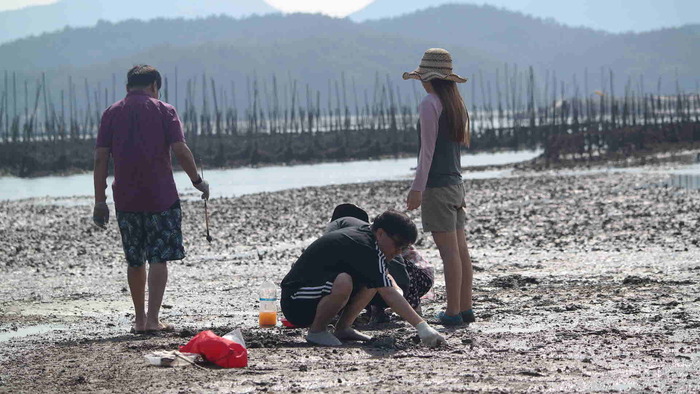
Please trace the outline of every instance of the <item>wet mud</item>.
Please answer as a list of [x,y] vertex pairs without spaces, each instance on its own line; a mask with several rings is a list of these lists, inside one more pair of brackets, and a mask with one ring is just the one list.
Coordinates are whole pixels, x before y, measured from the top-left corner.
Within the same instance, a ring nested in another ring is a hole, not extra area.
[[[372,324],[362,315],[356,328],[375,336],[368,344],[348,343],[339,349],[308,346],[302,329],[257,328],[256,291],[265,280],[279,282],[305,246],[321,233],[335,203],[353,201],[375,215],[387,208],[402,208],[409,182],[383,182],[308,188],[209,201],[211,244],[205,239],[204,208],[202,202],[183,202],[186,260],[172,264],[161,319],[176,325],[177,331],[158,335],[136,335],[128,333],[133,319],[120,240],[113,216],[106,232],[91,226],[90,207],[40,204],[33,200],[0,203],[0,392],[408,392],[695,392],[700,385],[700,192],[663,186],[665,177],[654,173],[613,173],[567,176],[529,172],[517,177],[467,181],[469,242],[475,267],[474,308],[478,322],[457,329],[437,326],[447,339],[447,345],[437,349],[423,348],[410,325],[394,316],[388,323]],[[148,366],[143,355],[152,351],[176,349],[201,330],[209,329],[220,335],[240,326],[249,347],[249,367],[229,371],[204,363],[205,370],[192,367],[162,368]],[[428,322],[445,304],[441,262],[431,237],[423,233],[417,247],[437,269],[436,286],[422,304]]]

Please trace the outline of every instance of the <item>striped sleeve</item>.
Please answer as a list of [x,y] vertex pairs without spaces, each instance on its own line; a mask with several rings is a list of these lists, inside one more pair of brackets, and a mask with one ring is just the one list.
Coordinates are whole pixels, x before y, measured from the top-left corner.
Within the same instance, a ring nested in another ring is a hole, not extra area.
[[387,262],[385,256],[381,251],[377,243],[375,243],[376,257],[376,276],[372,281],[371,277],[367,286],[371,288],[387,287],[391,287],[392,284],[388,276]]

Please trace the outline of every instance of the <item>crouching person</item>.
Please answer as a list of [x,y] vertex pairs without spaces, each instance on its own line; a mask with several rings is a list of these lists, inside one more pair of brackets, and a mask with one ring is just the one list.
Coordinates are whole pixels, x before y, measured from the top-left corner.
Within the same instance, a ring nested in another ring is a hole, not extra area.
[[[338,346],[342,344],[340,339],[365,341],[372,338],[357,331],[351,327],[356,318],[376,294],[380,294],[391,309],[415,327],[422,342],[431,348],[445,342],[444,338],[419,316],[392,284],[386,264],[417,240],[417,228],[405,214],[390,210],[378,216],[371,225],[344,228],[327,233],[312,243],[300,256],[282,282],[282,292],[281,307],[286,319],[296,326],[309,328],[306,340],[311,343],[324,346]],[[327,330],[328,323],[340,313],[333,334]]]

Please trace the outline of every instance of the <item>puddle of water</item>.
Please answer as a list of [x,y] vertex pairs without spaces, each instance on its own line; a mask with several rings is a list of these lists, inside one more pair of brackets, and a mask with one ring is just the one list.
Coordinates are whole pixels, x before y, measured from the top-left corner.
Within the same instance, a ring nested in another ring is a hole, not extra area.
[[13,313],[26,316],[48,316],[73,317],[90,317],[113,313],[121,313],[122,311],[129,310],[132,306],[131,301],[125,298],[124,300],[105,301],[85,300],[76,300],[57,302],[40,303],[11,306],[8,309],[8,313]]
[[666,185],[691,190],[700,190],[700,175],[690,174],[676,174],[666,181]]
[[21,328],[15,331],[10,330],[10,331],[0,333],[0,342],[6,342],[18,338],[20,338],[32,335],[38,335],[48,333],[59,330],[63,330],[68,327],[62,325],[48,324],[42,324],[44,325],[39,325]]

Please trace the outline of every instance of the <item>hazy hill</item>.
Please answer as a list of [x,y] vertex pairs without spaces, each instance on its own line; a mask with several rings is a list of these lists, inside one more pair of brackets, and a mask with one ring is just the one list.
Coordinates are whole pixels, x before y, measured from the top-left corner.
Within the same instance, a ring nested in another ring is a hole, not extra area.
[[[614,70],[617,92],[621,93],[629,77],[636,83],[643,75],[648,90],[655,89],[658,77],[664,77],[663,91],[675,91],[675,74],[679,77],[680,87],[687,91],[695,91],[700,65],[700,25],[635,34],[611,34],[584,28],[572,28],[548,21],[490,7],[466,5],[445,5],[396,18],[360,23],[317,15],[300,14],[255,16],[250,18],[212,17],[204,19],[158,19],[146,22],[134,20],[117,23],[103,22],[94,27],[73,28],[0,45],[0,70],[18,71],[18,102],[23,104],[24,78],[31,82],[28,90],[31,94],[34,81],[45,71],[53,94],[68,90],[66,83],[70,75],[78,83],[79,99],[85,98],[83,85],[86,77],[92,89],[111,87],[114,73],[118,92],[122,91],[125,71],[134,63],[149,63],[158,67],[173,80],[174,70],[178,68],[181,104],[186,80],[206,73],[228,90],[232,81],[236,84],[239,104],[247,102],[247,77],[257,76],[261,82],[271,83],[273,73],[285,85],[290,78],[300,81],[299,92],[305,95],[305,84],[309,83],[312,95],[317,90],[327,97],[329,80],[339,80],[343,72],[349,82],[354,78],[360,98],[367,91],[372,94],[377,73],[383,81],[389,74],[391,82],[409,97],[415,84],[401,81],[400,74],[416,67],[424,50],[431,47],[446,47],[453,53],[456,63],[455,71],[472,79],[464,87],[479,100],[491,92],[496,96],[496,75],[498,71],[502,90],[504,65],[508,62],[511,73],[516,63],[521,73],[531,65],[535,67],[537,81],[542,87],[544,76],[556,73],[557,79],[566,83],[570,93],[574,73],[582,90],[584,86],[584,69],[589,69],[589,92],[610,85],[600,78],[602,68],[607,79],[608,69]],[[431,29],[416,28],[430,24]]]
[[278,12],[262,0],[196,0],[150,0],[146,1],[138,0],[61,0],[53,4],[27,7],[22,9],[0,12],[0,43],[24,37],[62,29],[67,26],[76,27],[94,25],[98,20],[119,21],[134,18],[145,20],[156,18],[173,18],[182,17],[193,18],[221,14],[237,17]]
[[365,7],[349,16],[350,19],[356,21],[363,21],[390,18],[397,17],[433,6],[437,6],[450,3],[466,2],[458,0],[375,0]]
[[[575,73],[582,75],[585,68],[598,76],[601,68],[614,70],[622,82],[629,76],[637,77],[643,74],[648,81],[655,81],[662,74],[668,79],[674,78],[677,70],[681,85],[694,90],[700,64],[700,25],[690,25],[682,27],[641,33],[612,34],[585,28],[572,28],[557,23],[493,7],[461,4],[435,7],[399,17],[366,22],[362,24],[378,31],[431,42],[447,48],[457,46],[476,47],[505,62],[515,63],[522,66],[533,65],[539,70],[555,71],[567,80]],[[430,26],[430,29],[422,29],[417,26]],[[592,82],[598,78],[593,76]]]
[[[186,19],[141,21],[132,20],[114,24],[105,22],[91,28],[66,29],[59,32],[0,45],[0,70],[18,71],[20,97],[25,77],[32,83],[46,70],[50,91],[57,95],[62,91],[68,92],[67,82],[69,75],[79,85],[78,101],[84,100],[84,79],[89,80],[90,89],[112,87],[112,74],[116,76],[117,96],[122,93],[126,71],[135,63],[147,63],[155,65],[165,73],[173,85],[174,71],[178,69],[180,104],[184,103],[184,84],[187,79],[196,78],[200,84],[196,94],[201,94],[201,78],[204,73],[230,92],[231,82],[236,83],[239,106],[247,103],[247,79],[256,76],[270,86],[273,74],[277,76],[281,89],[290,79],[299,81],[298,92],[305,98],[307,82],[314,97],[317,90],[323,93],[326,101],[329,81],[333,81],[333,94],[335,98],[335,83],[345,73],[348,93],[354,78],[358,95],[362,101],[366,89],[371,101],[377,75],[384,83],[388,74],[406,95],[412,95],[413,84],[401,81],[401,74],[416,67],[422,53],[431,43],[376,31],[346,19],[337,19],[319,15],[300,14],[286,15],[275,14],[238,20],[227,17],[213,17],[197,20]],[[477,48],[451,47],[463,70],[494,69],[500,65],[500,60]]]
[[[698,23],[700,22],[700,3],[696,0],[674,0],[654,1],[624,0],[595,0],[577,1],[543,0],[532,1],[524,0],[489,0],[488,3],[493,6],[545,19],[552,19],[558,22],[572,27],[581,26],[609,32],[639,32]],[[377,0],[350,16],[351,20],[362,21],[395,17],[433,6],[448,4],[484,4],[484,0]]]

